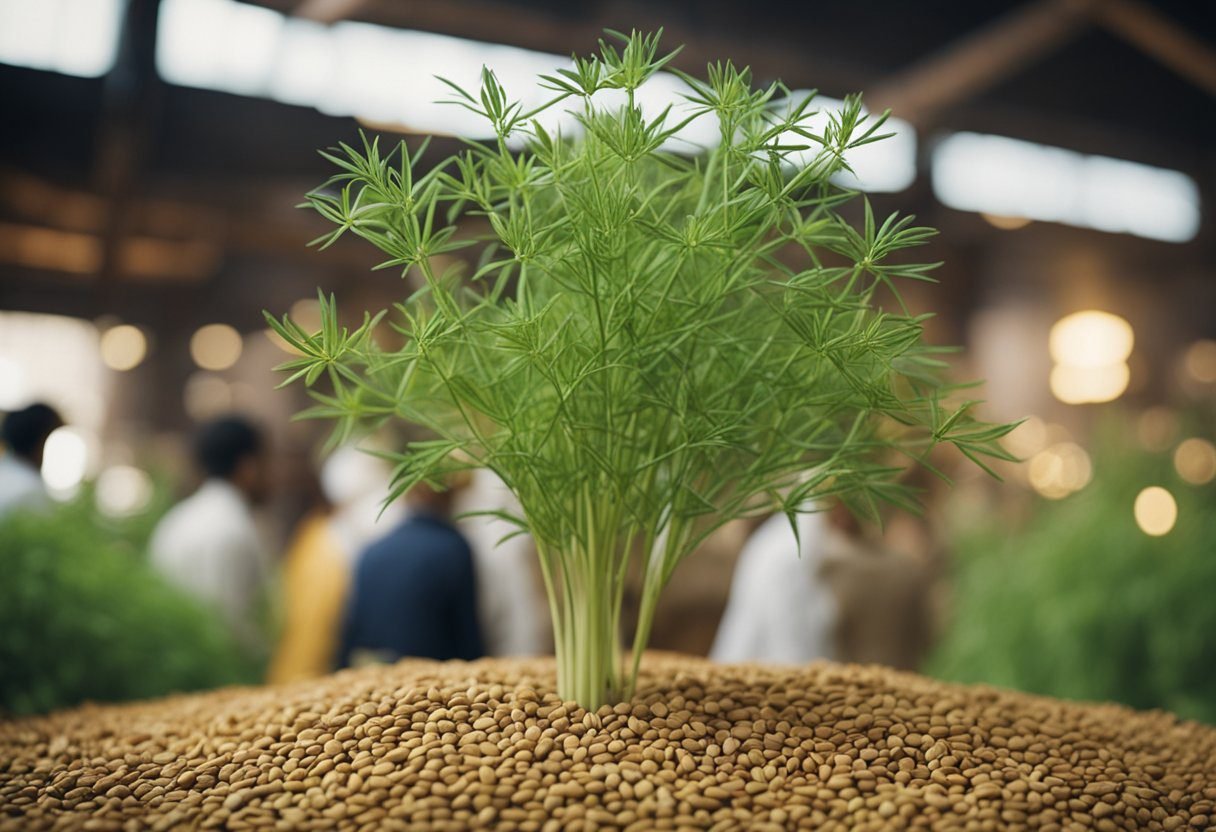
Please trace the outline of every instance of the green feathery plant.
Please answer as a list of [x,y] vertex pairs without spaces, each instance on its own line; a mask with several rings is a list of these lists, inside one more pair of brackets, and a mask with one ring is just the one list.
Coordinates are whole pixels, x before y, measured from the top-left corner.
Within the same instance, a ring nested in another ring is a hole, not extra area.
[[[901,279],[928,280],[932,266],[892,262],[894,252],[922,243],[935,232],[896,215],[879,223],[866,203],[861,228],[850,227],[834,210],[855,195],[832,184],[850,150],[879,139],[883,118],[865,116],[859,98],[850,98],[819,133],[811,130],[812,96],[797,101],[781,83],[753,90],[749,72],[728,64],[709,65],[707,82],[677,72],[690,87],[688,113],[644,117],[634,93],[676,54],[660,54],[658,35],[613,35],[623,41],[540,80],[553,98],[530,113],[511,100],[488,68],[475,95],[451,83],[455,103],[487,118],[495,135],[421,173],[404,142],[388,155],[373,141],[323,154],[339,171],[306,202],[337,227],[318,241],[323,249],[350,231],[389,255],[381,266],[421,275],[423,287],[397,306],[389,324],[405,341],[401,349],[382,349],[371,336],[384,311],[352,331],[340,326],[333,299],[322,296],[323,327],[311,334],[287,318],[269,323],[302,356],[282,368],[311,387],[318,406],[302,415],[336,420],[335,438],[344,440],[357,428],[397,419],[427,432],[397,456],[392,500],[420,482],[438,483],[458,469],[488,467],[516,493],[523,513],[500,515],[535,538],[555,632],[559,694],[590,709],[631,695],[660,592],[682,560],[710,533],[731,519],[778,509],[792,516],[832,494],[867,512],[878,498],[908,504],[896,454],[919,459],[936,443],[949,442],[983,467],[983,456],[1008,458],[996,441],[1011,428],[976,421],[972,401],[945,403],[957,390],[943,382],[940,350],[922,344],[922,317],[879,308],[875,293]],[[627,663],[620,644],[622,599],[629,562],[640,557],[644,584],[631,658]],[[721,143],[690,158],[664,148],[693,118],[717,118]],[[539,123],[570,107],[580,135],[571,140]],[[621,107],[602,107],[596,94],[609,89],[625,100]],[[474,258],[443,257],[473,247]]]

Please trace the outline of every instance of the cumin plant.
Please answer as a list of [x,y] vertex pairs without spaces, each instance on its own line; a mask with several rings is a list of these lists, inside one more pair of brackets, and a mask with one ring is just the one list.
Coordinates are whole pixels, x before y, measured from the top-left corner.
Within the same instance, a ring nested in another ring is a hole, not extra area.
[[[384,311],[352,332],[339,325],[333,299],[322,298],[323,328],[311,334],[286,318],[269,322],[301,355],[283,368],[311,387],[318,404],[304,416],[335,419],[338,440],[362,425],[398,419],[428,432],[395,457],[393,500],[420,482],[436,483],[455,470],[485,466],[516,493],[523,513],[501,515],[535,538],[555,633],[559,694],[590,709],[630,696],[660,593],[681,561],[709,534],[732,518],[778,509],[792,516],[835,494],[866,511],[879,499],[909,502],[896,480],[902,455],[920,459],[935,443],[950,442],[981,465],[983,456],[1006,457],[996,442],[1010,427],[980,423],[942,377],[941,351],[922,343],[922,317],[880,308],[875,292],[902,279],[928,280],[932,265],[899,263],[892,254],[922,243],[935,232],[896,215],[879,222],[867,204],[857,229],[835,212],[852,194],[831,183],[852,149],[880,138],[883,119],[867,117],[855,96],[818,133],[810,128],[813,98],[795,99],[781,83],[754,90],[748,72],[728,63],[710,65],[707,81],[680,74],[690,87],[688,111],[645,118],[634,94],[675,55],[660,53],[658,35],[615,35],[619,40],[541,80],[553,98],[531,113],[512,101],[488,68],[474,93],[452,85],[454,103],[484,116],[495,135],[423,172],[404,144],[384,155],[375,140],[325,153],[338,172],[306,202],[337,226],[317,242],[323,247],[351,232],[387,254],[383,267],[420,274],[424,287],[396,306],[387,323],[405,339],[401,349],[384,350],[370,337]],[[644,591],[629,660],[620,646],[622,596],[632,558],[641,558]],[[667,151],[669,141],[696,116],[717,119],[720,143],[690,157]],[[565,108],[578,120],[576,138],[543,127],[541,118]],[[436,268],[438,257],[471,246],[468,270]],[[601,106],[599,92],[624,98],[622,106]]]

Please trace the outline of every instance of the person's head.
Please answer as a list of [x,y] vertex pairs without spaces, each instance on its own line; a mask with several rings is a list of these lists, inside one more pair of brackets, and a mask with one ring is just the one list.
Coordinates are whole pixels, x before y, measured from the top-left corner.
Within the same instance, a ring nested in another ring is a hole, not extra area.
[[414,509],[444,517],[450,517],[456,495],[469,484],[470,478],[467,472],[450,473],[444,477],[439,488],[423,481],[410,489],[406,496],[407,505]]
[[242,492],[252,501],[260,501],[266,494],[268,482],[262,434],[250,421],[238,416],[226,416],[205,424],[197,435],[195,447],[197,461],[206,477],[228,481]]
[[850,538],[856,538],[862,533],[863,527],[857,515],[841,500],[834,500],[828,511],[828,521],[831,527]]
[[36,403],[19,410],[13,411],[7,415],[0,430],[0,438],[11,453],[36,467],[41,467],[45,445],[50,434],[63,424],[63,420],[55,409],[43,403]]

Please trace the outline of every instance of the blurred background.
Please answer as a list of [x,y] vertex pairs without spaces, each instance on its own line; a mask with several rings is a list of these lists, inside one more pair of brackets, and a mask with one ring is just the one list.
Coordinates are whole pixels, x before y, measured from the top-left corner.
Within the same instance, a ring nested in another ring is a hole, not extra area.
[[[932,309],[931,340],[961,346],[960,374],[985,378],[986,417],[1025,421],[1007,440],[1024,464],[1001,466],[1002,483],[960,469],[953,489],[926,479],[924,517],[892,514],[882,530],[840,530],[879,561],[833,555],[810,577],[832,600],[821,655],[848,660],[882,660],[949,678],[1170,710],[1216,723],[1216,221],[1216,17],[1211,3],[1182,0],[1055,0],[814,3],[524,0],[0,0],[0,411],[46,401],[62,417],[36,467],[54,504],[44,511],[0,519],[0,711],[39,711],[89,698],[124,698],[239,681],[296,678],[329,668],[282,655],[302,608],[348,601],[302,600],[318,580],[343,592],[361,550],[396,521],[374,519],[386,472],[346,454],[323,462],[324,426],[290,419],[306,402],[271,371],[290,356],[266,327],[261,310],[318,321],[317,289],[335,293],[345,311],[385,308],[406,294],[369,246],[346,238],[321,254],[305,245],[328,225],[296,204],[330,172],[317,150],[368,132],[414,145],[436,133],[423,162],[439,160],[484,129],[456,108],[433,104],[445,95],[435,73],[473,87],[483,63],[494,69],[513,96],[536,97],[532,79],[593,48],[605,28],[665,29],[666,45],[687,44],[674,64],[696,75],[718,58],[752,66],[756,82],[819,90],[825,112],[856,91],[874,113],[890,108],[889,139],[857,153],[854,182],[880,213],[910,212],[942,232],[923,259],[944,261],[936,285],[908,289],[914,310]],[[267,559],[265,637],[255,649],[235,636],[188,587],[148,565],[149,540],[163,514],[201,482],[190,445],[199,426],[236,411],[262,430],[267,499],[251,510]],[[546,652],[545,615],[526,546],[502,554],[484,521],[460,525],[473,550],[484,652]],[[663,603],[651,646],[700,653],[711,652],[750,524],[730,525],[678,572]],[[324,518],[339,556],[327,578],[293,563],[309,518]],[[899,596],[907,616],[863,634],[856,623]],[[651,82],[647,105],[678,101],[683,83],[669,75]],[[471,506],[495,504],[495,485],[472,482]],[[924,639],[895,644],[910,617],[923,623]],[[331,651],[334,634],[295,634],[295,640]]]

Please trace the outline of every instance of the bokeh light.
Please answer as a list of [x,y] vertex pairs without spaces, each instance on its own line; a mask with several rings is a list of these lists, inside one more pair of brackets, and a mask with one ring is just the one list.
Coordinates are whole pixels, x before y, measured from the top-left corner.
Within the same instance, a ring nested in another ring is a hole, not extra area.
[[1151,486],[1144,489],[1137,495],[1134,505],[1134,516],[1137,524],[1143,532],[1151,536],[1162,536],[1171,531],[1177,520],[1177,503],[1170,492],[1159,486]]
[[1212,481],[1216,476],[1216,447],[1209,441],[1201,438],[1193,437],[1182,441],[1175,451],[1173,461],[1179,476],[1189,484],[1202,485]]
[[1065,365],[1058,365],[1053,368],[1050,377],[1050,386],[1053,394],[1057,399],[1066,404],[1099,403],[1111,401],[1117,398],[1127,389],[1130,379],[1130,371],[1127,364],[1123,362],[1100,367],[1080,367]]
[[314,333],[321,330],[321,309],[319,300],[315,298],[302,298],[291,305],[289,314],[292,321],[309,333]]
[[1184,354],[1183,365],[1186,372],[1191,378],[1202,383],[1216,383],[1216,340],[1205,340],[1195,341]]
[[272,342],[276,347],[284,352],[294,355],[302,355],[302,353],[286,341],[280,334],[271,328],[267,328],[263,331],[266,338]]
[[57,429],[51,433],[46,442],[41,470],[43,478],[51,491],[61,494],[69,494],[81,483],[88,469],[90,458],[90,443],[82,431],[73,427],[65,426]]
[[1044,448],[1049,440],[1048,426],[1039,416],[1029,416],[1003,439],[1003,443],[1007,450],[1020,458],[1028,458]]
[[138,366],[147,355],[147,339],[138,327],[127,324],[121,324],[109,328],[100,336],[100,350],[102,361],[111,369],[118,371],[128,371]]
[[981,211],[980,216],[993,227],[1002,230],[1017,230],[1027,226],[1033,221],[1029,218],[1016,216],[993,214]]
[[98,510],[111,517],[127,517],[138,513],[147,507],[151,499],[153,491],[151,479],[145,471],[130,465],[116,465],[103,470],[97,479],[96,502]]
[[233,406],[233,392],[230,384],[220,377],[208,372],[195,372],[186,381],[183,393],[183,405],[186,412],[193,420],[201,422],[230,411]]
[[1028,476],[1031,486],[1041,495],[1049,499],[1061,499],[1085,487],[1092,479],[1092,467],[1089,456],[1080,446],[1070,442],[1063,442],[1054,444],[1034,455],[1028,466]]
[[1087,310],[1071,314],[1057,321],[1051,330],[1049,344],[1051,356],[1056,363],[1073,367],[1102,367],[1126,361],[1134,346],[1134,333],[1129,323],[1119,316],[1096,310]]
[[1178,433],[1178,419],[1176,414],[1167,407],[1159,406],[1153,406],[1143,411],[1138,418],[1136,424],[1137,437],[1144,448],[1151,451],[1163,451],[1172,445]]
[[241,356],[243,343],[240,334],[232,327],[226,324],[216,323],[200,327],[193,335],[190,342],[190,350],[192,358],[199,367],[206,370],[218,371],[227,369],[234,365]]
[[1129,323],[1119,316],[1096,310],[1086,310],[1065,316],[1052,327],[1049,338],[1049,351],[1056,364],[1049,379],[1053,396],[1067,404],[1096,403],[1111,401],[1119,397],[1128,387],[1130,372],[1127,362],[1134,345],[1134,333]]

